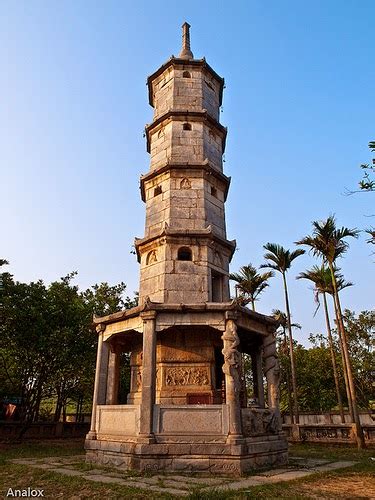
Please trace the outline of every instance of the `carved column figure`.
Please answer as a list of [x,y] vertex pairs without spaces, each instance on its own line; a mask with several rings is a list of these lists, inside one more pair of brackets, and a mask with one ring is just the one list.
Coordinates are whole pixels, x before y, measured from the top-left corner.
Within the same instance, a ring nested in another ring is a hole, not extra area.
[[95,375],[94,390],[92,406],[92,413],[90,430],[87,436],[88,439],[96,439],[96,427],[97,405],[105,404],[106,400],[107,376],[108,366],[109,344],[102,339],[104,338],[105,325],[99,324],[96,328],[98,335],[98,340],[97,357]]
[[276,339],[274,333],[270,332],[263,340],[263,348],[264,370],[267,381],[268,405],[271,408],[279,409],[279,392],[280,370],[276,349]]
[[228,441],[235,441],[242,438],[241,412],[240,403],[240,398],[241,384],[240,373],[241,355],[237,348],[240,342],[237,332],[237,326],[233,315],[228,312],[226,314],[226,328],[221,338],[224,344],[222,352],[224,359],[224,364],[222,369],[225,375],[226,397],[226,403],[229,408],[229,432]]
[[139,433],[141,441],[154,442],[153,427],[153,413],[155,401],[156,383],[156,311],[145,311],[140,314],[143,320],[143,344],[142,367],[141,390],[141,404],[140,427]]
[[109,354],[108,368],[107,385],[106,404],[113,405],[119,404],[118,403],[119,377],[120,373],[120,354],[121,354],[119,346],[115,344],[110,346],[111,348]]

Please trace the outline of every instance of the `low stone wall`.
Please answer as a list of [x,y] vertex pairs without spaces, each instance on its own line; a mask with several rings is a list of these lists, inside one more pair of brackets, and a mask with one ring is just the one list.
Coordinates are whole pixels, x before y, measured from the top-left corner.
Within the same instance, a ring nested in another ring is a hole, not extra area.
[[[24,438],[31,439],[73,438],[84,437],[87,433],[90,427],[88,423],[76,423],[66,422],[64,423],[60,422],[56,423],[50,422],[42,422],[40,423],[34,423],[29,426],[23,435]],[[24,426],[22,423],[16,422],[0,422],[0,439],[17,439]]]
[[88,461],[104,465],[114,465],[128,470],[151,471],[156,472],[161,471],[208,472],[214,474],[240,475],[255,468],[277,465],[283,466],[287,461],[288,445],[284,434],[275,423],[274,414],[268,410],[244,410],[243,415],[248,431],[244,437],[229,436],[229,416],[230,408],[226,405],[158,405],[154,405],[153,434],[151,439],[139,436],[139,425],[141,410],[140,405],[98,405],[96,416],[96,435],[90,432],[85,441],[86,456]]
[[165,405],[155,405],[154,430],[155,434],[161,437],[164,436],[196,436],[194,437],[204,436],[204,437],[213,435],[222,436],[228,434],[228,419],[227,412],[228,410],[226,405],[193,405],[189,406]]
[[[304,412],[300,412],[299,417],[299,423],[302,425],[312,425],[321,424],[325,425],[336,424],[341,424],[341,417],[339,411],[333,411],[324,413]],[[375,411],[360,411],[359,414],[361,424],[367,426],[375,425]],[[283,424],[292,424],[290,414],[283,414]],[[349,412],[344,414],[345,419],[345,423],[350,424],[351,422]]]
[[115,438],[126,436],[134,436],[138,434],[139,430],[139,419],[140,405],[97,405],[96,428],[98,439]]
[[[349,445],[357,443],[355,437],[352,424],[311,424],[307,425],[301,424],[283,424],[282,428],[286,434],[289,442],[306,442],[332,444],[347,444]],[[366,444],[371,446],[375,446],[375,425],[362,425]]]

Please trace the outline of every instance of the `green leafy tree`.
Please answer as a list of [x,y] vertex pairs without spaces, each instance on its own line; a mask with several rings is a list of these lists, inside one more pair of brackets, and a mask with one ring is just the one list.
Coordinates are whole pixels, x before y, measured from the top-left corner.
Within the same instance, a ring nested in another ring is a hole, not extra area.
[[2,320],[0,326],[0,381],[4,381],[7,392],[22,398],[21,417],[26,426],[38,418],[42,401],[56,399],[55,420],[59,420],[62,410],[64,414],[68,401],[76,401],[81,410],[85,399],[91,401],[95,365],[97,336],[91,325],[94,312],[100,315],[109,314],[136,305],[136,301],[124,296],[125,284],[111,286],[106,283],[95,285],[82,293],[72,282],[77,273],[72,273],[46,287],[42,281],[27,284],[14,281],[10,274],[5,273],[1,276],[3,280],[2,307]]
[[344,372],[346,372],[348,401],[349,401],[352,420],[356,425],[357,444],[359,448],[364,447],[364,440],[362,428],[360,424],[357,406],[356,393],[348,347],[347,342],[347,336],[344,324],[337,282],[334,270],[337,259],[345,254],[349,246],[346,239],[350,237],[357,238],[359,234],[358,229],[350,229],[345,227],[337,228],[335,216],[330,216],[324,221],[313,221],[313,234],[298,240],[297,244],[308,246],[311,252],[314,256],[322,258],[330,270],[333,288],[333,294],[339,334],[342,347]]
[[328,345],[322,344],[307,348],[301,345],[297,345],[295,350],[296,356],[297,373],[299,385],[299,403],[302,411],[326,412],[336,405],[336,395],[333,374],[330,351]]
[[346,309],[343,315],[344,322],[348,338],[348,343],[351,357],[358,396],[359,405],[364,408],[374,409],[375,405],[375,311],[363,311],[356,316],[354,312]]
[[[375,159],[372,159],[372,164],[361,164],[360,168],[363,170],[363,178],[360,180],[359,185],[360,190],[367,192],[371,191],[371,192],[375,190],[375,180],[372,176],[375,172]],[[368,146],[369,146],[370,151],[375,153],[375,141],[371,141]]]
[[54,352],[53,330],[49,321],[49,315],[50,311],[47,306],[47,289],[41,281],[25,284],[13,281],[11,277],[4,278],[4,288],[0,343],[4,373],[8,375],[8,379],[12,386],[13,391],[22,398],[21,419],[25,422],[32,422],[37,416],[42,398],[44,389],[55,363],[57,353]]
[[[360,191],[365,192],[371,192],[375,191],[375,180],[374,176],[375,172],[375,158],[372,158],[372,163],[365,164],[361,164],[360,167],[363,171],[363,178],[359,181],[359,185]],[[372,228],[366,229],[366,233],[370,235],[370,238],[366,241],[371,244],[375,244],[375,231],[373,227]],[[375,141],[371,141],[368,145],[371,152],[375,153]],[[349,192],[349,194],[353,194],[355,192]]]
[[293,347],[293,337],[289,299],[286,275],[292,264],[292,263],[296,258],[305,253],[301,248],[293,251],[288,250],[281,246],[273,243],[268,243],[263,247],[266,251],[264,257],[267,262],[260,267],[269,268],[280,273],[282,277],[283,281],[288,330],[289,336],[289,348],[291,368],[293,395],[295,423],[299,423],[299,417],[297,391],[297,384],[295,362]]
[[[93,316],[102,316],[114,313],[131,307],[137,303],[124,295],[127,286],[123,283],[111,286],[107,283],[96,284],[80,294],[77,286],[73,286],[71,282],[76,273],[72,273],[58,282],[51,284],[49,292],[54,301],[56,309],[59,313],[57,318],[56,329],[60,329],[60,341],[63,346],[54,378],[55,382],[56,407],[54,418],[58,422],[62,411],[64,420],[68,402],[75,402],[77,406],[77,414],[79,414],[79,407],[83,407],[86,401],[91,400],[97,347],[97,336],[95,331],[92,327]],[[69,318],[69,321],[65,320],[65,325],[64,318]]]
[[238,300],[240,304],[245,306],[251,302],[253,312],[255,309],[255,301],[258,300],[259,295],[269,286],[268,280],[274,276],[274,272],[270,271],[263,273],[258,273],[257,269],[250,263],[250,264],[241,267],[238,273],[231,273],[229,276],[230,280],[236,281],[236,288],[239,292]]

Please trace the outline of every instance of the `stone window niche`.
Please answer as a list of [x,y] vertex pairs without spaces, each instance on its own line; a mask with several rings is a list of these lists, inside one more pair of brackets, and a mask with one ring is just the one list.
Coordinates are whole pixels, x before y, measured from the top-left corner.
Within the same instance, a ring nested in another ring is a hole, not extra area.
[[191,78],[191,75],[189,71],[184,71],[183,74],[183,78]]
[[184,123],[183,126],[183,130],[187,131],[191,131],[192,129],[192,127],[190,123]]
[[147,254],[146,261],[146,265],[149,265],[155,262],[157,262],[157,257],[156,250],[152,250]]
[[182,261],[192,261],[192,252],[190,248],[188,247],[182,247],[178,249],[177,260]]
[[154,197],[161,194],[162,192],[162,187],[160,186],[156,186],[154,189]]
[[223,275],[213,270],[211,272],[211,301],[214,302],[222,302],[223,300]]
[[205,84],[213,91],[215,91],[215,90],[213,86],[210,81],[205,80]]
[[215,198],[219,197],[217,195],[217,189],[213,186],[211,186],[210,192],[211,190],[211,195],[215,197]]
[[189,179],[187,178],[183,178],[180,183],[180,189],[191,189],[191,183]]

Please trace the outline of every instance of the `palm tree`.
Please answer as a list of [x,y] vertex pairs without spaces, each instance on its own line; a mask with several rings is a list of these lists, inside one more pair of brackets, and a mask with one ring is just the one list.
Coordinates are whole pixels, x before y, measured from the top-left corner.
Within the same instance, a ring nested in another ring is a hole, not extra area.
[[260,274],[254,266],[251,263],[241,267],[238,273],[230,273],[229,278],[237,283],[236,288],[239,290],[240,294],[239,300],[242,305],[246,305],[251,302],[253,312],[255,309],[255,302],[260,294],[269,286],[268,281],[275,274],[271,271]]
[[363,433],[359,418],[356,399],[356,392],[347,342],[347,335],[345,330],[337,282],[334,270],[337,258],[342,257],[350,245],[344,240],[349,237],[357,238],[360,232],[356,229],[350,229],[345,227],[337,228],[335,218],[332,214],[324,221],[313,221],[313,234],[303,238],[296,243],[300,245],[304,245],[309,247],[312,254],[317,257],[321,257],[330,269],[333,289],[333,294],[338,323],[338,330],[342,345],[343,351],[344,370],[347,372],[348,388],[348,392],[351,400],[352,414],[352,420],[355,424],[356,430],[357,443],[359,448],[364,448],[364,440]]
[[299,417],[297,393],[297,387],[295,363],[293,345],[293,339],[291,319],[286,274],[292,263],[297,257],[305,253],[305,251],[301,249],[291,251],[284,248],[280,245],[272,243],[267,243],[263,248],[267,251],[264,256],[267,262],[259,267],[264,268],[269,268],[281,273],[283,281],[287,319],[287,323],[289,335],[289,346],[291,366],[294,409],[295,423],[299,424]]
[[[324,309],[326,324],[329,345],[333,370],[335,385],[338,404],[342,423],[345,423],[345,419],[340,391],[337,365],[331,330],[329,314],[326,293],[333,295],[333,287],[330,269],[323,264],[320,266],[314,265],[311,269],[301,273],[297,277],[297,279],[306,279],[314,283],[315,300],[318,305],[317,310],[320,306],[319,295],[322,295],[323,299]],[[339,268],[334,268],[338,289],[340,290],[353,285],[349,282],[346,282],[341,274],[339,274]],[[350,396],[347,401],[350,403]],[[314,314],[315,316],[317,309]]]
[[[283,339],[281,349],[284,355],[290,360],[290,356],[288,356],[289,349],[288,349],[286,333],[287,325],[287,315],[282,311],[278,309],[274,309],[272,312],[272,317],[277,320],[281,328],[281,332]],[[290,366],[291,365],[287,364],[286,373],[287,394],[288,400],[288,407],[292,423],[293,421],[293,416],[292,393],[290,383]],[[301,329],[301,325],[298,323],[291,323],[291,327]]]

